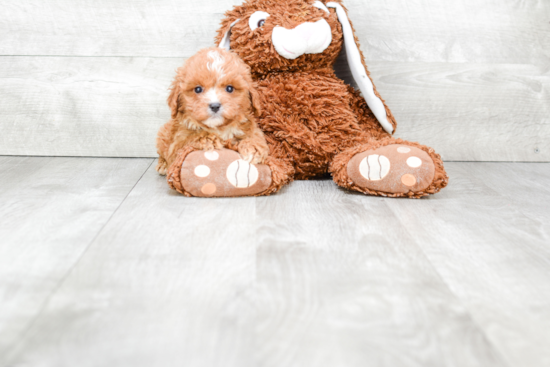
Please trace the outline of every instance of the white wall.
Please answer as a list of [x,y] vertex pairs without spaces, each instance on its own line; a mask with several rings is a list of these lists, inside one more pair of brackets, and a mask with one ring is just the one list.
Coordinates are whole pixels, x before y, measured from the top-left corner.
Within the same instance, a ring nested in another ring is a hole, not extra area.
[[[202,47],[210,46],[223,13],[240,0],[183,1],[109,0],[38,0],[32,1],[0,0],[0,154],[17,155],[122,156],[155,156],[154,141],[156,130],[169,116],[165,101],[168,87],[176,67]],[[550,161],[550,0],[458,0],[451,2],[428,0],[347,0],[346,4],[356,27],[375,83],[398,120],[397,136],[431,145],[447,160],[526,161]]]

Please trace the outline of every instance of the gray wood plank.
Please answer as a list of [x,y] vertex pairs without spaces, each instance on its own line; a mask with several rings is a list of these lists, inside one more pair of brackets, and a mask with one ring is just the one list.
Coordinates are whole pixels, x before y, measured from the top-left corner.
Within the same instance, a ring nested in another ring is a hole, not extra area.
[[215,33],[224,13],[240,0],[195,1],[149,0],[122,0],[114,2],[107,0],[100,0],[92,2],[81,0],[70,1],[62,0],[20,2],[7,0],[2,0],[2,11],[4,15],[0,21],[0,33],[2,40],[0,47],[0,55],[94,56],[147,56],[170,57],[189,57],[201,48],[213,45]]
[[[121,0],[116,2],[105,0],[90,2],[83,0],[16,1],[2,0],[2,11],[4,15],[0,20],[1,55],[138,56],[189,57],[200,48],[210,45],[223,13],[242,1],[236,0],[191,1],[177,2],[168,0],[146,1]],[[550,4],[544,0],[528,1],[502,0],[463,0],[445,3],[427,0],[374,1],[346,0],[345,4],[349,9],[368,58],[373,60],[431,62],[514,63],[547,64],[550,60],[550,41],[549,32]]]
[[481,163],[474,165],[466,165],[460,166],[461,174],[466,174],[465,170],[471,173],[471,180],[481,186],[486,185],[506,198],[509,205],[513,205],[520,212],[525,216],[532,220],[534,225],[544,233],[543,238],[550,238],[550,193],[550,165],[542,163]]
[[186,198],[173,193],[151,167],[50,300],[26,337],[6,358],[5,366],[57,366],[61,365],[98,366],[255,366],[390,366],[507,366],[460,303],[441,280],[410,235],[402,229],[384,199],[352,194],[339,189],[330,181],[294,183],[276,197],[209,200]]
[[[410,234],[400,225],[399,220],[388,207],[388,200],[351,193],[337,188],[331,180],[310,182],[295,182],[287,191],[273,198],[259,198],[257,213],[260,220],[257,269],[259,361],[261,366],[403,366],[503,366],[507,364],[436,273]],[[415,210],[411,209],[409,214],[414,216]]]
[[171,192],[165,180],[151,167],[103,230],[45,308],[26,339],[8,354],[0,366],[41,366],[78,365],[83,367],[112,366],[190,366],[254,366],[254,311],[250,299],[255,277],[255,198],[208,200],[187,198]]
[[386,63],[371,65],[371,70],[378,88],[398,120],[397,136],[431,146],[447,161],[524,161],[546,162],[550,161],[550,84],[550,68],[530,65],[461,64],[439,63]]
[[416,0],[382,1],[344,0],[351,12],[350,16],[356,28],[367,58],[376,60],[422,62],[529,64],[548,66],[550,61],[550,2],[543,0],[528,1],[520,0],[463,0],[448,2],[433,0]]
[[[184,60],[176,58],[101,58],[1,57],[0,62],[0,124],[4,133],[0,136],[0,154],[21,155],[152,157],[156,155],[154,141],[158,128],[170,117],[165,101],[174,71]],[[550,69],[529,65],[512,65],[369,62],[376,85],[392,109],[398,121],[397,136],[432,146],[448,161],[550,161],[550,150],[547,143],[550,139]]]
[[0,62],[0,122],[3,132],[0,138],[0,154],[17,155],[90,156],[125,157],[152,157],[156,156],[155,141],[157,130],[170,116],[166,101],[169,86],[175,74],[175,69],[184,62],[180,59],[129,58],[95,58],[1,57]]
[[486,332],[489,339],[513,365],[541,367],[550,365],[550,353],[548,347],[550,336],[550,239],[548,202],[550,201],[549,178],[550,164],[462,164],[454,163],[448,165],[451,183],[448,189],[440,193],[437,198],[418,202],[402,201],[388,201],[389,205],[404,227],[418,243],[451,290],[463,301],[474,319]]
[[80,257],[153,160],[145,159],[89,159],[0,157],[0,365],[5,366],[5,358],[30,327],[49,297]]

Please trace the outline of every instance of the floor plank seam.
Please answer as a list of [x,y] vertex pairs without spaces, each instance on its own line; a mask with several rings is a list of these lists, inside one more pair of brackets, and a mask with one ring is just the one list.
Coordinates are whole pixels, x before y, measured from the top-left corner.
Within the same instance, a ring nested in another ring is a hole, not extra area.
[[13,352],[12,356],[6,360],[7,362],[6,367],[12,363],[17,356],[18,346],[24,341],[26,336],[32,329],[42,314],[47,305],[52,298],[58,291],[79,263],[114,216],[138,184],[143,178],[150,168],[152,164],[155,164],[153,159],[150,164],[147,166],[142,174],[118,205],[93,238],[85,248],[81,254],[71,267],[68,270],[65,275],[61,278],[56,286],[46,298],[38,311],[29,324],[21,334],[21,336],[10,348]]

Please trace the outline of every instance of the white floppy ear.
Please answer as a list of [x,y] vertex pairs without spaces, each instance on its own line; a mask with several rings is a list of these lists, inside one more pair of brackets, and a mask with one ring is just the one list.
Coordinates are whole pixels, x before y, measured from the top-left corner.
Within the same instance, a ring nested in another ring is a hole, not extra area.
[[328,2],[327,7],[335,9],[338,19],[342,26],[344,41],[342,50],[335,65],[335,71],[338,77],[355,88],[360,90],[369,107],[385,131],[392,134],[394,129],[388,118],[384,104],[380,98],[374,93],[374,86],[362,62],[361,55],[355,40],[353,30],[345,10],[340,4],[333,2]]
[[223,48],[227,50],[230,50],[230,40],[232,28],[240,19],[238,19],[232,23],[229,28],[224,35],[219,45],[220,48]]

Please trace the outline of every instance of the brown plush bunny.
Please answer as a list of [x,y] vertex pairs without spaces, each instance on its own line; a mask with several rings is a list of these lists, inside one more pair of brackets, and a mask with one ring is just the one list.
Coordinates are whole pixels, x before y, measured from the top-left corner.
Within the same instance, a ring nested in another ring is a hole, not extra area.
[[[273,192],[293,179],[310,179],[330,173],[337,184],[343,187],[368,194],[395,197],[420,197],[435,193],[446,186],[448,181],[441,158],[431,148],[391,137],[396,127],[395,119],[377,91],[370,77],[357,38],[342,1],[284,0],[250,0],[226,13],[216,40],[220,47],[230,49],[237,54],[250,66],[260,100],[261,114],[257,122],[265,134],[270,150],[271,187],[253,194],[262,195]],[[170,170],[170,176],[178,182],[182,174],[181,167],[187,157],[185,151]],[[184,187],[175,185],[180,192],[187,193]],[[221,150],[220,154],[235,153]],[[247,194],[255,191],[248,187]]]

